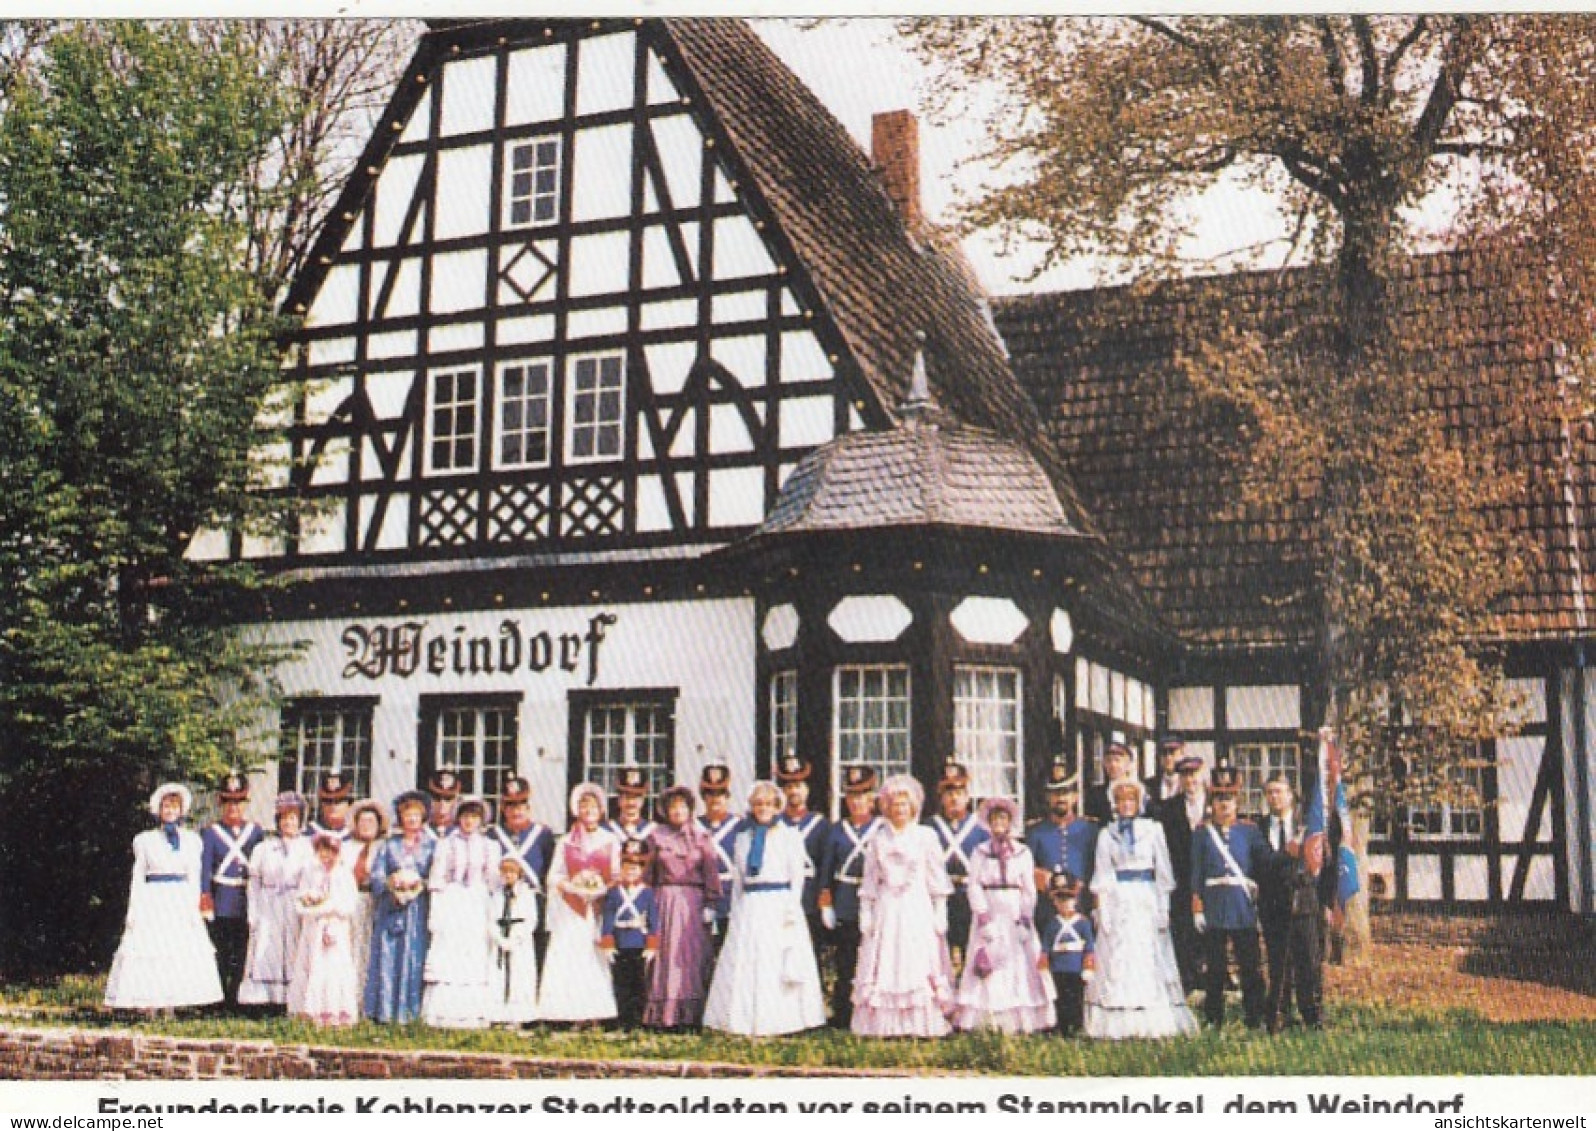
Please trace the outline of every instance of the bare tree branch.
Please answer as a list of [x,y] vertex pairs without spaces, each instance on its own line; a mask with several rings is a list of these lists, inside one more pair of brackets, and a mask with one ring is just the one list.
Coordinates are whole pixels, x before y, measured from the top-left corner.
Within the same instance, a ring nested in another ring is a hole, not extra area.
[[1360,100],[1365,107],[1375,105],[1381,96],[1380,60],[1371,23],[1368,17],[1363,15],[1353,15],[1350,20],[1358,46],[1361,71],[1361,83]]

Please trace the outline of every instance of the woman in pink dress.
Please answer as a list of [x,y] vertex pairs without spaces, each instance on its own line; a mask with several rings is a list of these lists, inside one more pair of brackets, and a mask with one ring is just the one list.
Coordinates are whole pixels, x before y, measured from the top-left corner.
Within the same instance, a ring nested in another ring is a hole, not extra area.
[[967,961],[959,984],[957,1025],[961,1030],[992,1029],[1007,1033],[1028,1033],[1050,1029],[1054,1023],[1054,991],[1050,977],[1040,967],[1041,949],[1034,922],[1037,895],[1034,860],[1028,847],[1013,835],[1019,808],[1009,797],[992,797],[981,804],[980,820],[991,836],[970,855],[967,889],[972,915],[972,928]]
[[923,789],[913,777],[899,774],[886,779],[877,799],[886,821],[867,845],[864,874],[860,889],[861,942],[854,986],[852,1032],[869,1036],[939,1037],[951,1031],[948,1016],[953,1007],[952,971],[947,938],[947,901],[953,890],[935,831],[918,823],[924,797]]
[[302,871],[295,904],[301,924],[287,1000],[289,1015],[303,1016],[322,1026],[351,1026],[358,1020],[360,998],[352,920],[358,907],[353,872],[340,864],[341,841],[335,834],[321,831],[313,839],[315,860]]
[[612,1019],[618,1014],[610,972],[599,947],[599,915],[594,912],[619,873],[621,842],[601,826],[606,800],[603,790],[594,783],[581,783],[572,790],[569,809],[575,820],[569,832],[556,844],[547,882],[549,941],[539,992],[538,1016],[545,1021],[590,1022]]
[[661,793],[660,806],[664,820],[650,835],[654,849],[645,879],[654,892],[659,918],[659,952],[653,964],[643,1025],[660,1028],[696,1027],[701,1023],[712,955],[710,931],[721,889],[716,850],[708,833],[693,820],[694,794],[686,786],[674,786]]

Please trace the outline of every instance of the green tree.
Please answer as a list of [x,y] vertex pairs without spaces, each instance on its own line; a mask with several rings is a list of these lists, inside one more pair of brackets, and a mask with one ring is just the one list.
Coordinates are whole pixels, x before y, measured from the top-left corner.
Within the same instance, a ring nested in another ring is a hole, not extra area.
[[200,571],[183,556],[196,530],[271,526],[277,504],[256,490],[262,471],[255,455],[277,377],[280,323],[246,259],[249,178],[283,122],[284,102],[245,45],[225,34],[201,46],[179,25],[81,24],[52,34],[31,67],[13,71],[0,124],[0,787],[9,814],[0,831],[0,902],[5,965],[12,974],[78,968],[106,959],[117,930],[128,874],[121,846],[143,824],[142,798],[165,775],[205,781],[237,761],[275,655],[225,631],[225,611],[250,598],[255,583],[245,569]]
[[[1308,317],[1265,338],[1223,309],[1189,308],[1185,372],[1199,391],[1230,409],[1246,477],[1242,507],[1310,507],[1317,530],[1312,592],[1325,714],[1340,725],[1351,769],[1375,797],[1389,796],[1397,766],[1412,786],[1440,792],[1480,738],[1500,733],[1511,705],[1491,642],[1504,636],[1499,600],[1522,582],[1527,554],[1491,518],[1518,499],[1524,483],[1500,464],[1491,436],[1449,430],[1432,371],[1447,328],[1397,317],[1393,289],[1419,247],[1415,217],[1444,209],[1448,243],[1500,253],[1496,301],[1513,304],[1543,339],[1585,354],[1596,287],[1596,193],[1589,156],[1596,119],[1596,38],[1589,18],[1429,14],[1403,17],[1345,16],[903,21],[902,29],[939,71],[948,100],[981,83],[1001,92],[988,123],[1006,180],[968,203],[963,222],[1042,242],[1048,265],[1086,254],[1104,255],[1145,281],[1187,269],[1192,199],[1220,187],[1267,194],[1287,217],[1285,262],[1320,265],[1318,296]],[[1571,421],[1586,410],[1563,388],[1529,389],[1500,423],[1508,429]]]

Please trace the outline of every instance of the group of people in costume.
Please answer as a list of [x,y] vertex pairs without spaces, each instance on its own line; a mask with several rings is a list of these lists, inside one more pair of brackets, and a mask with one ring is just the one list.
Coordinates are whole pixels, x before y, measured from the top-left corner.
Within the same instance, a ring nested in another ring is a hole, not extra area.
[[[1014,800],[991,796],[974,805],[967,770],[952,760],[942,770],[933,814],[918,779],[845,765],[838,821],[809,810],[810,764],[793,754],[779,759],[774,780],[754,782],[742,813],[733,812],[728,767],[706,766],[696,791],[676,784],[658,795],[654,820],[643,813],[649,782],[638,766],[618,770],[614,816],[601,786],[583,782],[569,796],[570,827],[561,835],[531,819],[529,783],[515,774],[502,783],[498,824],[488,799],[461,794],[458,776],[445,769],[392,802],[393,830],[376,802],[350,803],[350,783],[334,772],[319,784],[317,822],[305,827],[306,799],[291,791],[277,795],[273,834],[246,820],[247,781],[233,774],[219,788],[220,816],[199,835],[182,826],[193,797],[178,783],[158,787],[149,804],[161,827],[136,837],[128,918],[105,993],[111,1008],[279,1007],[320,1025],[419,1021],[442,1028],[572,1022],[714,1030],[765,1037],[829,1025],[872,1037],[939,1037],[956,1029],[1152,1038],[1196,1031],[1186,994],[1203,986],[1205,1019],[1221,1025],[1230,952],[1235,954],[1249,1026],[1284,1014],[1289,984],[1307,1025],[1320,1023],[1317,891],[1303,881],[1301,824],[1284,780],[1268,783],[1271,812],[1262,825],[1235,819],[1237,774],[1221,765],[1208,784],[1204,764],[1172,742],[1161,747],[1161,772],[1144,782],[1130,776],[1130,750],[1112,745],[1082,816],[1079,773],[1061,759],[1048,768],[1048,815],[1026,831]],[[1261,975],[1259,923],[1268,943],[1270,980]]]

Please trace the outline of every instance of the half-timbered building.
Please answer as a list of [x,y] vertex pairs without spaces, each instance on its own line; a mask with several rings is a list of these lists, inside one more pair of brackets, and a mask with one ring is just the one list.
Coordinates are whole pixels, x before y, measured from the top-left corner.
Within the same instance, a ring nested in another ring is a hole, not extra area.
[[[336,767],[372,797],[389,798],[445,764],[489,797],[510,769],[531,780],[539,819],[562,824],[569,786],[641,765],[655,791],[724,761],[739,792],[789,749],[811,758],[819,801],[853,762],[934,779],[944,757],[965,761],[980,793],[1007,793],[1037,811],[1047,762],[1071,750],[1091,774],[1106,742],[1122,740],[1150,756],[1163,731],[1243,766],[1254,789],[1269,768],[1295,768],[1301,732],[1315,721],[1303,636],[1276,592],[1290,583],[1293,536],[1254,537],[1221,521],[1222,471],[1194,470],[1163,425],[1157,318],[1130,323],[1112,355],[1083,356],[1082,295],[990,303],[957,252],[919,214],[913,118],[881,115],[869,156],[742,22],[692,19],[438,21],[427,31],[287,302],[304,321],[285,377],[297,391],[273,488],[316,501],[299,526],[273,541],[214,531],[196,542],[196,557],[250,560],[291,579],[251,631],[303,648],[275,673],[285,693],[274,764],[283,786],[305,788]],[[1522,734],[1495,746],[1479,810],[1414,814],[1375,848],[1393,894],[1403,899],[1513,899],[1589,907],[1591,778],[1583,655],[1582,565],[1554,570],[1527,607],[1518,665],[1529,713]],[[1574,488],[1545,502],[1580,530],[1590,519],[1585,459]]]
[[[1286,341],[1282,328],[1303,323],[1321,281],[1313,269],[1238,274],[1170,283],[1151,292],[1108,289],[1006,299],[997,305],[997,322],[1014,353],[1014,368],[1040,405],[1072,481],[1112,545],[1183,645],[1177,665],[1161,674],[1161,723],[1204,755],[1222,752],[1243,772],[1244,811],[1263,812],[1262,783],[1271,772],[1297,773],[1299,733],[1318,725],[1324,706],[1312,701],[1315,619],[1308,549],[1322,535],[1304,504],[1242,505],[1242,470],[1223,434],[1236,425],[1181,376],[1180,358],[1195,347],[1184,312],[1222,307],[1235,326]],[[1522,499],[1492,517],[1524,547],[1527,579],[1498,609],[1502,637],[1486,643],[1501,650],[1519,707],[1512,734],[1483,745],[1469,764],[1453,767],[1452,801],[1405,804],[1388,797],[1375,811],[1369,852],[1374,890],[1410,904],[1551,903],[1592,911],[1591,688],[1587,659],[1596,448],[1590,424],[1524,417],[1527,390],[1552,387],[1569,376],[1556,344],[1536,335],[1521,309],[1501,298],[1526,284],[1504,276],[1525,266],[1501,255],[1454,253],[1419,257],[1392,285],[1390,303],[1406,340],[1428,343],[1429,397],[1460,444],[1495,444],[1499,466],[1525,479]]]

